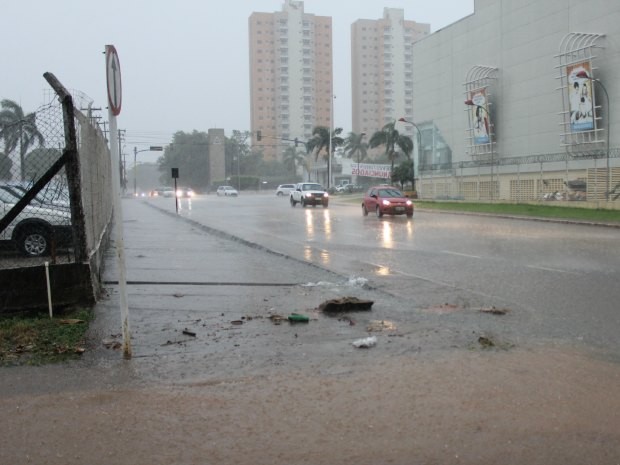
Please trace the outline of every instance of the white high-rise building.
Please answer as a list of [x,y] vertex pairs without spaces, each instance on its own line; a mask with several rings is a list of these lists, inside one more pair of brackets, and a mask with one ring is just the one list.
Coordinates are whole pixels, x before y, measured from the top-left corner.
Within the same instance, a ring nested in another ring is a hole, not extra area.
[[[402,118],[412,119],[414,110],[413,101],[413,43],[430,33],[430,25],[404,20],[404,9],[385,8],[382,19],[375,20],[361,19],[351,25],[352,57],[352,132],[372,135],[386,124]],[[408,124],[404,129],[405,133],[413,137],[414,128]]]

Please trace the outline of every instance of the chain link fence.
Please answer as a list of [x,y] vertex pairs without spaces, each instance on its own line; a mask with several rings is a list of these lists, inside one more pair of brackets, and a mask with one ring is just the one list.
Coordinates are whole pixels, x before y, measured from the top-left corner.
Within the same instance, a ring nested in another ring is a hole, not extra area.
[[[109,150],[105,136],[90,113],[84,114],[78,109],[84,104],[84,95],[78,93],[78,107],[74,106],[73,98],[52,74],[46,73],[45,78],[54,90],[53,99],[32,113],[26,113],[11,100],[3,100],[0,115],[0,272],[3,282],[15,282],[14,288],[0,290],[0,310],[24,301],[19,295],[33,291],[26,281],[32,276],[44,276],[36,268],[49,267],[52,277],[64,275],[56,280],[56,294],[64,294],[68,301],[85,292],[92,298],[98,291],[102,252],[108,236],[112,213],[112,192]],[[74,282],[66,281],[67,276],[79,277]]]

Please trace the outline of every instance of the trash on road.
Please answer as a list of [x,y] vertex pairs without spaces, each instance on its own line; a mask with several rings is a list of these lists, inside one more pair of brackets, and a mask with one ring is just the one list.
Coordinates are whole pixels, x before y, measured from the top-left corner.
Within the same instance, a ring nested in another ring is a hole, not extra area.
[[324,302],[319,305],[319,310],[326,312],[340,312],[351,311],[370,310],[375,301],[361,299],[354,297],[343,297],[336,299],[331,299]]
[[484,307],[480,309],[480,312],[485,313],[496,315],[503,315],[507,314],[510,310],[503,308],[497,308],[494,306],[490,307]]
[[370,337],[364,338],[353,341],[351,344],[357,348],[370,348],[375,346],[377,342],[377,340],[376,336],[372,336]]
[[397,330],[395,323],[385,320],[373,320],[368,324],[367,329],[368,332],[377,332],[387,330]]
[[196,333],[185,328],[182,332],[182,334],[194,337],[196,337]]
[[243,321],[241,320],[234,320],[230,322],[233,325],[242,325],[243,323]]
[[288,317],[289,322],[294,323],[301,323],[299,322],[305,323],[309,322],[309,317],[306,315],[299,314],[295,313],[291,313]]
[[494,342],[491,338],[484,336],[480,336],[478,339],[479,344],[484,348],[488,348],[495,347],[495,343]]
[[278,314],[273,314],[269,316],[269,319],[276,325],[280,325],[283,320],[287,319],[283,316]]

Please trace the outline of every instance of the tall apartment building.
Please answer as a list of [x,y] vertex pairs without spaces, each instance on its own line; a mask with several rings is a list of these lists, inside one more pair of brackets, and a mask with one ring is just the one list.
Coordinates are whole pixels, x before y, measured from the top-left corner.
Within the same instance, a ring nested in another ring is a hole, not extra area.
[[[253,13],[249,20],[250,80],[251,114],[251,130],[254,136],[254,145],[262,146],[266,159],[280,159],[285,146],[292,144],[283,139],[304,141],[309,139],[315,126],[327,126],[331,125],[333,85],[332,58],[332,18],[305,13],[302,1],[286,0],[280,13]],[[261,131],[262,141],[256,141],[256,132]]]
[[[368,137],[388,123],[403,118],[413,121],[413,43],[430,33],[430,25],[404,20],[404,9],[384,8],[383,18],[376,20],[361,19],[353,23],[351,27],[352,53],[352,130],[356,133],[367,133]],[[413,137],[415,128],[406,124],[405,133]]]

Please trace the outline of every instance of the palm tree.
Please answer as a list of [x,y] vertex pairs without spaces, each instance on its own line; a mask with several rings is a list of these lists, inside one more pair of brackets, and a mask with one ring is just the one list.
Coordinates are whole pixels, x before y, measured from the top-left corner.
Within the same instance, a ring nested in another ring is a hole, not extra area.
[[391,162],[391,171],[394,171],[394,162],[398,154],[396,147],[400,148],[400,149],[409,159],[413,150],[413,142],[411,138],[405,135],[400,135],[398,131],[395,128],[395,122],[390,122],[384,126],[381,130],[374,133],[370,139],[369,146],[373,148],[383,145],[385,146],[385,154]]
[[[306,148],[308,155],[315,153],[314,161],[317,161],[321,152],[324,151],[324,159],[329,161],[330,132],[329,128],[322,126],[318,126],[313,129],[312,137],[306,144]],[[335,128],[331,135],[331,143],[332,155],[336,148],[344,144],[344,140],[340,135],[344,129],[340,128]]]
[[37,127],[36,122],[36,113],[24,114],[23,110],[20,105],[11,100],[5,99],[0,102],[0,137],[4,139],[5,149],[7,155],[19,148],[21,180],[25,180],[25,167],[24,162],[25,156],[29,148],[36,144],[43,146],[45,139]]
[[366,135],[365,133],[357,134],[351,131],[346,139],[344,150],[346,155],[350,158],[353,158],[357,154],[357,165],[366,158],[368,150],[368,143],[364,142],[363,139]]
[[288,171],[289,171],[293,174],[297,173],[296,172],[296,166],[303,165],[304,159],[303,155],[300,154],[294,146],[290,146],[285,149],[283,156],[283,162]]

